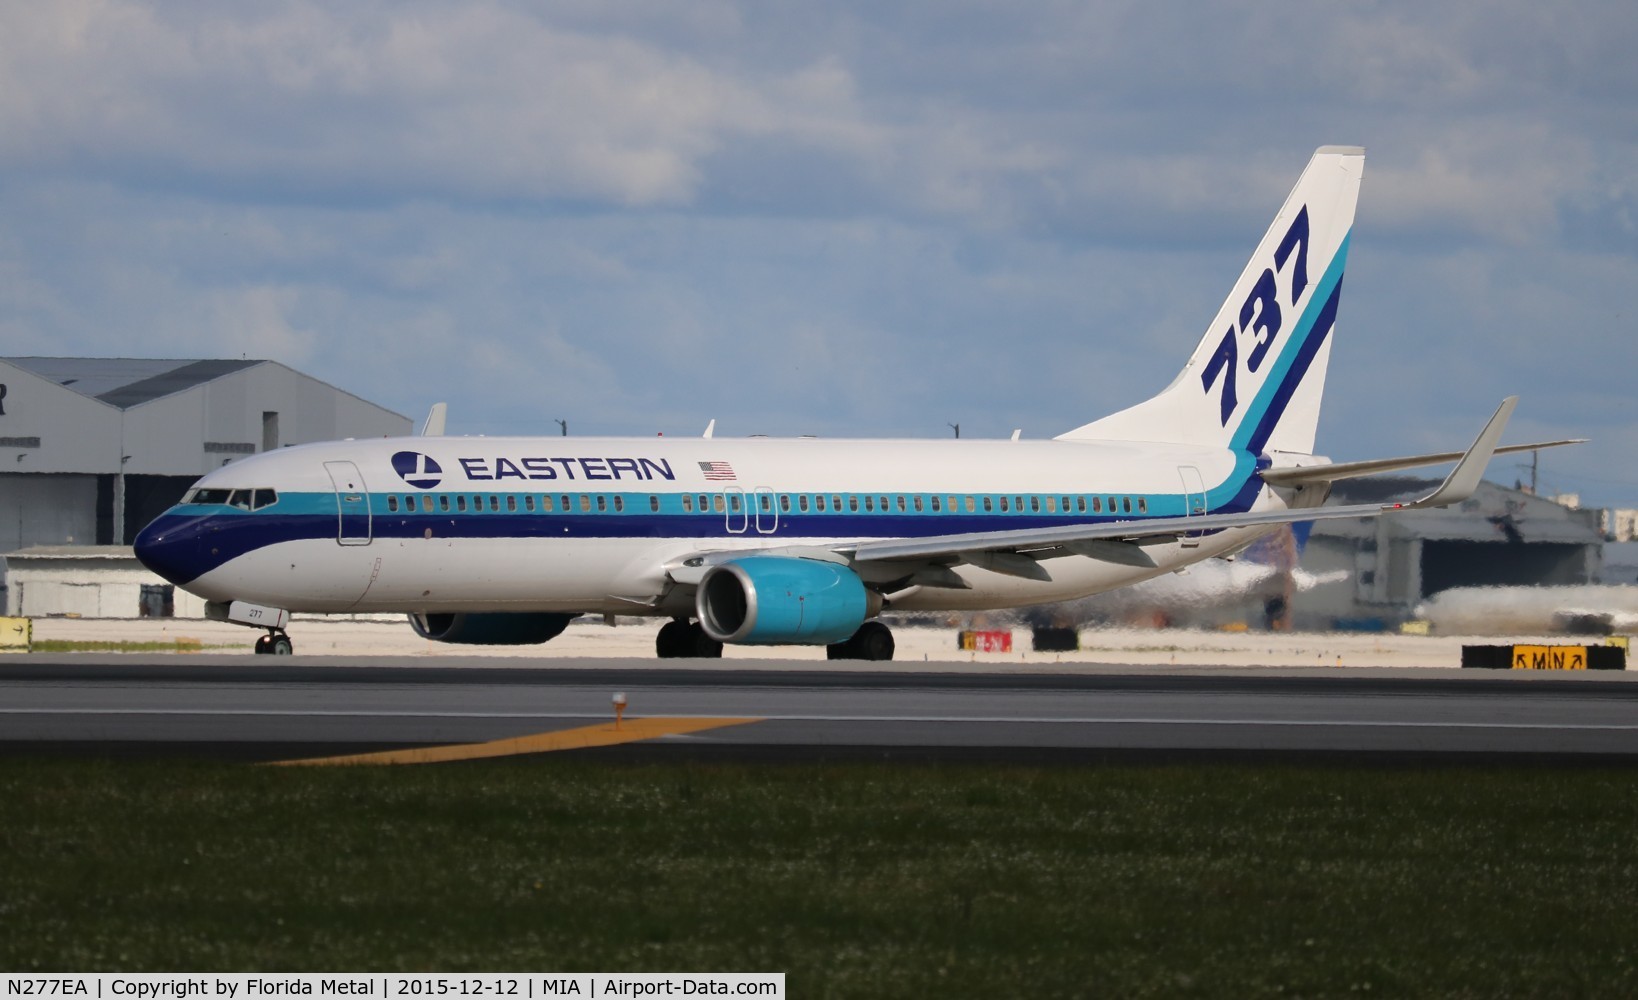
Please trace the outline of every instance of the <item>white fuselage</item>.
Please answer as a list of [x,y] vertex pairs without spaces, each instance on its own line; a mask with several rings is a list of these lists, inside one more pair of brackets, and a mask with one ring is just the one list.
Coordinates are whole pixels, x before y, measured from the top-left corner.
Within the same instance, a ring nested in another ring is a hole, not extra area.
[[[238,461],[201,479],[185,501],[144,532],[175,547],[170,577],[209,601],[246,601],[302,612],[421,612],[510,611],[685,615],[689,606],[668,573],[692,555],[750,550],[821,550],[852,542],[1286,507],[1292,498],[1261,484],[1252,457],[1225,449],[1096,441],[956,441],[425,437],[339,442],[290,448]],[[924,585],[910,581],[912,566],[872,565],[860,573],[895,609],[926,610],[1012,607],[1075,598],[1116,588],[1239,548],[1270,529],[1259,525],[1143,545],[1154,566],[1135,566],[1076,554],[1043,553],[1040,579],[982,569],[981,558],[948,566],[961,584]]]

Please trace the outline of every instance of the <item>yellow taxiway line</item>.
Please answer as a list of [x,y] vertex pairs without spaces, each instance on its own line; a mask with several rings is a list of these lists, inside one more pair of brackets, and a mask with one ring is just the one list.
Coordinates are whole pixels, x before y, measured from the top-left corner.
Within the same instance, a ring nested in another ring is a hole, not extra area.
[[308,759],[301,759],[273,762],[275,766],[318,766],[364,764],[423,764],[607,746],[671,735],[679,735],[761,721],[756,718],[635,718],[617,726],[613,723],[549,732],[482,743],[417,748]]

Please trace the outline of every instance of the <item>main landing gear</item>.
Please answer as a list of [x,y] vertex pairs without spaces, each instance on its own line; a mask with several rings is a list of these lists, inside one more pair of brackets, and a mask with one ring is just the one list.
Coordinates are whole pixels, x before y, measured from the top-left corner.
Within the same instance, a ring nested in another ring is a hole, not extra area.
[[270,629],[268,634],[258,639],[254,646],[254,652],[258,654],[284,656],[293,655],[293,645],[288,635],[281,629]]
[[853,636],[844,642],[826,646],[827,660],[851,660],[889,661],[894,658],[895,642],[890,629],[880,621],[867,621],[860,626]]
[[674,619],[661,628],[656,639],[656,653],[659,658],[718,658],[722,656],[723,644],[707,635],[698,623],[692,623],[685,619]]
[[[659,658],[721,658],[724,644],[707,635],[699,624],[685,619],[675,619],[663,625],[656,636],[656,653]],[[854,635],[844,642],[826,646],[827,660],[891,661],[895,651],[895,642],[890,629],[880,622],[870,621],[863,624]]]

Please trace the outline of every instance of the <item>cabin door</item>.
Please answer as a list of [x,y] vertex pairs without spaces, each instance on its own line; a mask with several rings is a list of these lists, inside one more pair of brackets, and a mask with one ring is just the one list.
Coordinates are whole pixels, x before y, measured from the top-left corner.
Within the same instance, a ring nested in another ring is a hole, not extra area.
[[[1183,488],[1184,514],[1186,518],[1203,516],[1206,512],[1206,492],[1201,474],[1198,468],[1193,466],[1179,466],[1178,470]],[[1200,532],[1185,532],[1180,539],[1185,548],[1199,546]]]
[[351,461],[332,461],[323,463],[336,491],[338,507],[338,543],[342,545],[369,545],[372,540],[372,520],[367,489],[357,466]]

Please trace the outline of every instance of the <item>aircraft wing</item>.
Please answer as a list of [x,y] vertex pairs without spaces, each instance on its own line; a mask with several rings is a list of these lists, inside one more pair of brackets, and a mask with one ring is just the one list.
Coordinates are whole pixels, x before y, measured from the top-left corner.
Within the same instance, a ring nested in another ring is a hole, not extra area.
[[[1046,572],[1033,557],[1061,550],[1128,565],[1154,567],[1155,563],[1141,548],[1142,541],[1169,539],[1230,528],[1373,516],[1404,510],[1448,506],[1466,500],[1475,490],[1517,402],[1516,396],[1506,399],[1439,488],[1411,503],[1349,505],[1135,520],[899,539],[871,540],[820,547],[799,545],[763,550],[759,553],[848,563],[864,567],[874,564],[911,563],[931,564],[965,562],[1005,574],[1044,580]],[[745,556],[743,551],[723,550],[693,554],[666,564],[665,573],[675,584],[696,585],[711,566]],[[947,574],[940,585],[960,586],[954,574]],[[927,570],[937,576],[936,564]]]
[[1358,517],[1372,517],[1396,511],[1447,506],[1466,500],[1477,487],[1519,397],[1506,398],[1470,448],[1459,456],[1460,461],[1438,488],[1416,501],[1384,505],[1370,504],[1163,518],[864,542],[834,549],[857,563],[918,559],[957,558],[1003,572],[1018,571],[1015,575],[1034,576],[1030,566],[1004,558],[1009,554],[1062,548],[1116,561],[1135,561],[1147,559],[1135,543],[1148,539],[1173,538],[1230,528]]

